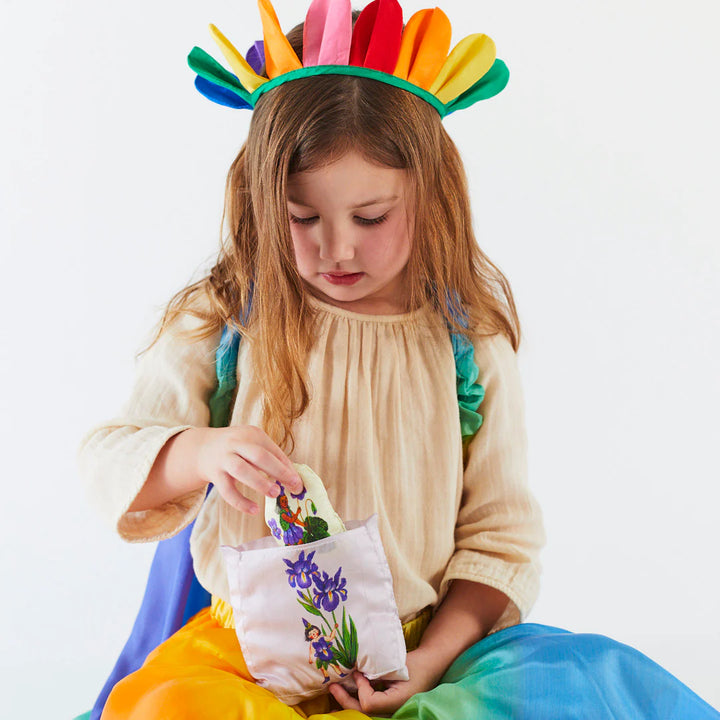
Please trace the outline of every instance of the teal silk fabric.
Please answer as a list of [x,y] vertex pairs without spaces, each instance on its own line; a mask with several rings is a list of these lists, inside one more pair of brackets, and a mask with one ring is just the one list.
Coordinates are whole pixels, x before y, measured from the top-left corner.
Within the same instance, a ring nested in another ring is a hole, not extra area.
[[483,386],[477,383],[479,369],[474,360],[474,348],[466,336],[452,333],[451,338],[456,368],[457,384],[457,393],[459,409],[461,432],[463,439],[474,436],[481,426],[483,419],[478,410],[485,394]]
[[572,633],[555,627],[525,623],[494,633],[472,646],[454,662],[435,689],[414,696],[391,717],[398,720],[720,720],[720,714],[676,678],[639,651],[601,635]]

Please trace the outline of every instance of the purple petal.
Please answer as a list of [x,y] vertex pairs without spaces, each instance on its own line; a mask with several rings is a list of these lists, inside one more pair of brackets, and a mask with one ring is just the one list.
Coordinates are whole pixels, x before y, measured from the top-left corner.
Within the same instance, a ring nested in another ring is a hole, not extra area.
[[258,75],[261,73],[262,68],[265,63],[264,42],[262,41],[256,41],[249,49],[246,56],[246,60],[248,63]]

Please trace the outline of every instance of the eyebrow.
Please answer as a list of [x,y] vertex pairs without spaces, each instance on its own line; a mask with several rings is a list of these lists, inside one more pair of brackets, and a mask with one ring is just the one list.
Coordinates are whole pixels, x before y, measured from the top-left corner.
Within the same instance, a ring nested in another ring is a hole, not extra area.
[[[394,195],[392,196],[377,198],[366,201],[353,207],[354,210],[370,206],[394,201],[398,199],[399,195]],[[288,202],[299,206],[311,208],[311,205],[307,205],[288,195],[287,198]]]

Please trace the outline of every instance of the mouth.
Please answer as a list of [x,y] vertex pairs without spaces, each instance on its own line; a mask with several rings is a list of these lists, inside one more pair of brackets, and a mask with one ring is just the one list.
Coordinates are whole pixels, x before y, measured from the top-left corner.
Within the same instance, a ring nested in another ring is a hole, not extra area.
[[357,273],[342,273],[334,272],[332,273],[321,273],[321,275],[326,281],[335,285],[352,285],[359,281],[365,274],[361,272]]

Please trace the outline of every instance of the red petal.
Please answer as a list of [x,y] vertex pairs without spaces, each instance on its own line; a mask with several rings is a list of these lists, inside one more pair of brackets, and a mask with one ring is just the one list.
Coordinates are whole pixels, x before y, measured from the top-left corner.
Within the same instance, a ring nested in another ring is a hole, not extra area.
[[362,11],[355,24],[353,33],[349,64],[371,68],[392,74],[396,66],[400,50],[402,31],[402,9],[396,0],[374,0]]

